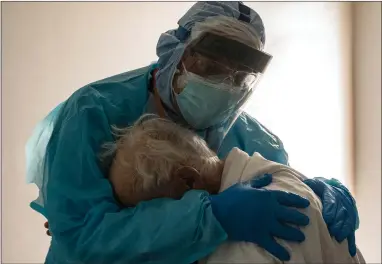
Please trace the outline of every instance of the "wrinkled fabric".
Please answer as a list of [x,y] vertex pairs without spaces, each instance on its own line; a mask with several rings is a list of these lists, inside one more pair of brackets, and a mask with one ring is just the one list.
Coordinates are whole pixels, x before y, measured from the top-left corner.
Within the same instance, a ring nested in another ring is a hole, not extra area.
[[35,128],[32,135],[29,139],[26,145],[26,183],[35,183],[39,190],[39,197],[30,204],[31,207],[45,216],[44,205],[44,201],[41,192],[43,188],[43,174],[44,176],[43,168],[43,164],[46,148],[50,138],[52,132],[54,127],[55,120],[63,104],[61,103],[46,116],[46,118],[39,123]]
[[[238,182],[245,182],[261,179],[263,175],[272,175],[272,183],[263,187],[264,190],[284,191],[305,197],[310,200],[310,207],[303,209],[296,209],[309,216],[309,225],[298,228],[305,234],[305,240],[301,243],[297,243],[275,238],[275,241],[289,251],[291,259],[286,263],[294,263],[298,264],[307,263],[365,263],[361,252],[357,250],[357,254],[352,258],[348,251],[348,245],[349,241],[338,242],[329,235],[322,213],[323,209],[320,199],[303,181],[306,177],[290,167],[264,159],[259,153],[255,153],[250,157],[247,153],[235,148],[229,154],[225,162],[220,191],[229,188]],[[243,263],[285,263],[278,259],[276,254],[271,254],[255,244],[243,242],[225,242],[212,254],[198,264]],[[262,225],[265,230],[276,223]],[[292,229],[288,229],[289,235],[293,234]],[[264,218],[259,221],[266,221]]]
[[[229,167],[244,168],[248,160],[235,160],[239,163],[230,164],[232,160],[230,154],[227,159],[224,169],[220,194],[210,196],[212,208],[215,216],[219,221],[227,233],[229,241],[234,242],[253,243],[282,261],[289,261],[290,255],[286,249],[276,242],[275,238],[281,238],[290,242],[299,243],[303,242],[305,238],[304,234],[298,229],[309,225],[309,218],[305,215],[293,209],[287,207],[302,208],[306,208],[310,205],[308,200],[295,194],[276,191],[272,192],[266,190],[268,185],[261,186],[261,190],[254,187],[259,185],[256,179],[248,178],[248,181],[233,180],[240,179],[242,171],[236,170],[234,174],[227,180],[227,170]],[[266,174],[260,181],[264,182],[267,177],[272,183],[272,175]],[[232,258],[225,258],[226,263],[231,263]],[[236,210],[243,207],[248,209],[243,211]],[[289,227],[288,224],[294,224],[296,227]],[[238,257],[235,253],[232,257]],[[222,259],[217,258],[222,263]],[[237,202],[240,200],[245,202]]]

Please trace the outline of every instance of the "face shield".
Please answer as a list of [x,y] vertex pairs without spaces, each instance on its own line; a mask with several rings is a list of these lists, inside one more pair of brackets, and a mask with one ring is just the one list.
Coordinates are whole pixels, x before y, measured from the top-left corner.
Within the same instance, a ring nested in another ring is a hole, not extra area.
[[182,64],[187,71],[195,74],[214,84],[224,84],[243,89],[253,89],[259,77],[262,75],[271,59],[271,56],[259,50],[248,46],[235,40],[229,39],[213,33],[207,32],[187,47],[182,58]]
[[[183,55],[177,72],[174,77],[174,95],[180,112],[185,120],[195,129],[205,129],[222,123],[241,113],[241,109],[253,92],[259,80],[264,72],[272,57],[260,50],[261,46],[256,38],[256,34],[247,29],[247,25],[237,20],[225,17],[221,17],[201,23],[200,27],[194,26],[199,30],[188,44]],[[231,30],[225,30],[221,27],[222,23]]]

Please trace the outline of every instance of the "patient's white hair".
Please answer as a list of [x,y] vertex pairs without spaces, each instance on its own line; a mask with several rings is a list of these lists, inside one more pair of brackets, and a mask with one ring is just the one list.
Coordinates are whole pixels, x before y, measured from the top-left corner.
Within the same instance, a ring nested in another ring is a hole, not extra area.
[[174,181],[174,172],[182,166],[189,166],[194,168],[199,172],[201,176],[206,176],[218,173],[220,161],[214,152],[208,148],[206,142],[194,133],[168,120],[160,118],[155,115],[143,115],[133,126],[122,129],[112,128],[119,138],[117,142],[105,145],[107,149],[103,156],[115,155],[113,162],[110,169],[109,178],[112,184],[118,200],[124,205],[134,205],[140,201],[161,197],[174,196],[178,196],[176,186],[169,187]]

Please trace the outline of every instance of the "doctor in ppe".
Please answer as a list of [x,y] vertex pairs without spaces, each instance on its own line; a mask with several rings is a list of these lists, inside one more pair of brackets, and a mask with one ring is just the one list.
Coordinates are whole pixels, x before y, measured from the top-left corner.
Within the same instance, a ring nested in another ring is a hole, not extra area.
[[[27,146],[28,181],[36,184],[41,192],[38,198],[30,206],[48,218],[52,239],[46,263],[192,263],[208,255],[226,240],[254,242],[281,260],[289,260],[289,253],[275,241],[275,237],[292,241],[301,242],[303,235],[299,229],[289,225],[306,226],[309,221],[307,216],[290,207],[305,208],[310,205],[306,199],[289,193],[278,193],[261,189],[272,181],[270,175],[250,184],[238,184],[218,195],[209,195],[205,192],[193,190],[186,193],[180,200],[160,199],[140,203],[136,207],[123,209],[116,203],[110,183],[105,176],[108,170],[99,161],[98,156],[102,144],[113,140],[111,125],[122,127],[131,126],[143,113],[156,113],[196,131],[222,159],[233,147],[237,147],[251,155],[256,151],[267,159],[288,165],[288,157],[281,140],[256,120],[241,110],[243,105],[253,93],[257,83],[272,58],[264,52],[265,33],[263,24],[258,14],[240,2],[197,2],[178,22],[179,27],[162,34],[157,44],[158,63],[92,83],[78,90],[49,114],[37,127]],[[350,254],[355,255],[354,233],[358,226],[358,216],[355,202],[345,187],[337,182],[316,178],[306,182],[323,201],[323,216],[330,232],[338,241],[348,240]]]

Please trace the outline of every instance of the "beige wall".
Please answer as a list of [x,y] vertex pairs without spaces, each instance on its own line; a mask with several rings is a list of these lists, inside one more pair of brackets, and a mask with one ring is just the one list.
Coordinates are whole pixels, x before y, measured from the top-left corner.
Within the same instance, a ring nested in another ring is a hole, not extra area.
[[[47,112],[81,86],[96,80],[145,65],[156,60],[155,47],[159,34],[175,26],[180,16],[193,4],[188,2],[165,3],[3,3],[3,43],[2,73],[3,83],[3,142],[2,191],[3,211],[2,230],[3,261],[9,263],[41,263],[44,259],[50,240],[45,235],[43,225],[44,219],[28,207],[29,202],[38,195],[35,186],[25,184],[25,169],[24,146],[34,126]],[[351,30],[350,3],[255,3],[247,3],[260,13],[266,26],[267,36],[266,50],[274,55],[273,62],[260,86],[257,96],[248,106],[248,111],[255,115],[283,139],[295,164],[304,172],[309,172],[317,160],[329,167],[320,166],[322,172],[331,171],[330,175],[323,175],[319,170],[314,176],[338,177],[345,181],[345,176],[351,175],[351,148],[348,143],[351,132],[347,129],[350,123],[348,102],[351,85]],[[366,218],[369,212],[367,208],[362,210],[361,219]],[[323,144],[333,146],[335,151],[327,151]],[[289,107],[300,104],[300,108]],[[306,160],[307,154],[314,156]]]
[[73,91],[90,82],[145,65],[156,59],[155,50],[157,39],[162,32],[175,26],[180,13],[184,13],[193,3],[174,3],[172,8],[168,8],[168,4],[156,3],[54,3],[50,2],[30,3],[15,3],[3,3],[3,108],[3,151],[2,184],[3,218],[2,223],[3,261],[7,263],[42,263],[49,245],[49,240],[43,227],[44,218],[31,210],[28,204],[38,195],[34,185],[25,185],[25,161],[24,146],[35,124],[42,118],[57,104],[68,97]]
[[354,23],[354,61],[353,65],[355,114],[355,161],[356,177],[355,188],[359,212],[361,219],[360,228],[356,236],[358,244],[366,259],[370,263],[381,263],[381,145],[381,32],[381,2],[376,2],[372,3],[356,3],[353,11]]

